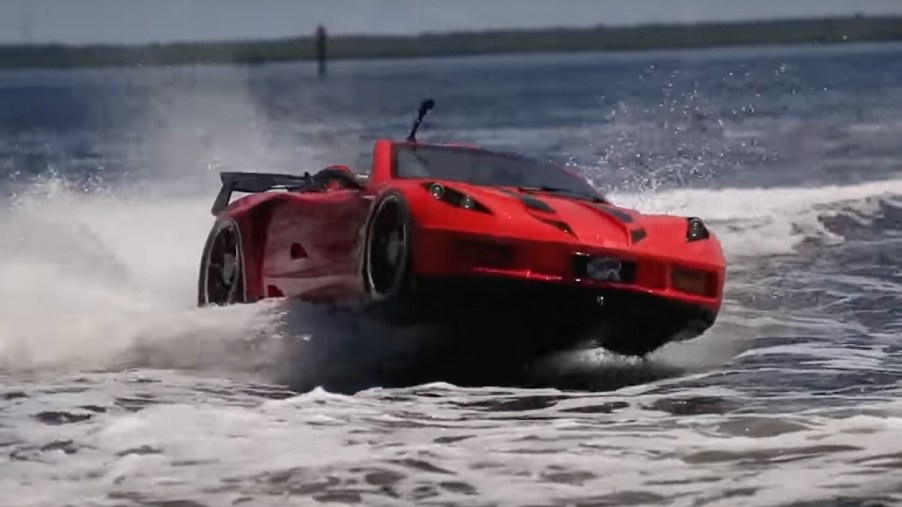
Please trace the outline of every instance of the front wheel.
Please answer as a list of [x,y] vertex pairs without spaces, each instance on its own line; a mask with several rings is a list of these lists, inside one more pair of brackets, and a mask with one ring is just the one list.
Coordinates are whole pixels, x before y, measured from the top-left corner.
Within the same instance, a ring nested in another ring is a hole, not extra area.
[[370,308],[397,323],[416,313],[412,306],[413,282],[410,272],[412,255],[411,238],[411,218],[407,204],[401,193],[391,192],[381,197],[376,204],[366,229],[363,265],[363,281],[370,299]]
[[409,215],[405,201],[399,194],[391,193],[386,195],[377,203],[368,226],[364,262],[364,276],[366,286],[373,300],[381,300],[391,298],[403,290],[407,280],[410,262],[410,236]]
[[245,281],[245,273],[243,247],[240,231],[236,223],[230,220],[217,220],[208,237],[204,247],[201,262],[198,285],[198,306],[217,305],[226,305],[244,303],[247,299]]

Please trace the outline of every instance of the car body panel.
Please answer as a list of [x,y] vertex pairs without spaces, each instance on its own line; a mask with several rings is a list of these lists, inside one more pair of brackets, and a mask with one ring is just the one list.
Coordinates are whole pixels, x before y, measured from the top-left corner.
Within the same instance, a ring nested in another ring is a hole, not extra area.
[[[576,277],[565,268],[564,252],[619,256],[647,263],[645,287],[667,292],[666,271],[670,265],[709,270],[722,280],[726,263],[715,234],[705,241],[686,242],[684,217],[642,214],[636,210],[541,192],[520,191],[510,187],[485,187],[458,181],[430,179],[394,179],[392,173],[392,141],[377,140],[368,185],[361,189],[334,189],[321,193],[270,192],[246,196],[231,203],[224,213],[237,219],[246,237],[253,236],[263,249],[248,252],[253,264],[261,266],[251,276],[252,294],[258,297],[320,297],[326,294],[364,297],[360,276],[363,230],[374,197],[390,188],[402,192],[408,199],[417,230],[434,236],[421,244],[429,250],[452,246],[458,238],[465,243],[455,251],[463,252],[475,241],[485,244],[516,245],[524,260],[518,268],[505,269],[475,265],[456,274],[492,274],[574,282]],[[423,185],[432,182],[466,193],[492,211],[489,215],[437,202]],[[442,256],[417,256],[416,270],[433,274],[467,260],[442,261]],[[551,211],[533,210],[523,200],[541,203]],[[554,222],[566,224],[571,233],[554,226]],[[252,229],[264,234],[249,234]]]
[[[596,290],[642,294],[699,309],[713,318],[720,309],[727,265],[717,236],[708,230],[705,238],[688,242],[689,217],[647,214],[615,205],[597,192],[588,197],[513,185],[488,185],[452,179],[398,176],[398,149],[423,146],[468,151],[468,156],[492,153],[478,147],[404,142],[381,139],[374,143],[371,168],[366,178],[356,176],[358,183],[326,184],[297,191],[261,192],[241,197],[218,213],[219,220],[232,220],[241,230],[247,301],[285,297],[317,302],[366,301],[371,298],[362,275],[367,226],[375,203],[389,191],[403,196],[411,219],[411,273],[416,276],[453,279],[504,279]],[[446,191],[469,196],[482,210],[468,209],[436,198],[430,193],[434,183]],[[611,259],[599,261],[613,278],[599,281],[588,275],[586,263],[597,256]],[[560,168],[561,173],[589,184],[570,169]],[[696,273],[706,273],[707,278],[698,278]]]

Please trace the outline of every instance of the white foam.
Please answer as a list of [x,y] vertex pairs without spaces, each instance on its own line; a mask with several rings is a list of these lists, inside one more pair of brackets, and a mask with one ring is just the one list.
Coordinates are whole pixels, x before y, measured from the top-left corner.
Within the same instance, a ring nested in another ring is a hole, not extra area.
[[[114,193],[87,194],[52,179],[18,197],[0,214],[0,363],[12,367],[34,367],[69,364],[85,367],[102,365],[139,345],[155,341],[198,345],[198,339],[212,344],[215,338],[240,340],[276,325],[273,311],[265,307],[230,308],[215,312],[194,309],[199,254],[213,218],[209,214],[210,197],[171,197],[119,190]],[[615,196],[616,201],[647,211],[699,215],[710,221],[723,240],[728,256],[788,253],[809,234],[827,235],[816,219],[846,200],[870,214],[868,198],[902,193],[902,180],[887,180],[856,185],[815,188],[680,190]],[[181,355],[170,351],[173,360]]]
[[[43,463],[19,461],[12,467],[0,464],[0,485],[16,506],[41,505],[76,497],[86,499],[116,491],[128,491],[157,500],[194,499],[201,503],[226,503],[242,494],[263,505],[287,492],[339,490],[352,480],[367,503],[378,502],[387,491],[361,478],[376,469],[393,473],[392,491],[407,498],[424,485],[452,481],[471,484],[483,501],[509,505],[547,502],[641,491],[671,499],[674,505],[691,505],[701,497],[716,505],[735,505],[728,494],[738,488],[748,489],[742,505],[760,505],[833,497],[837,483],[846,483],[842,495],[871,494],[893,484],[889,466],[902,450],[896,435],[902,425],[898,401],[859,407],[863,413],[848,415],[829,409],[803,414],[673,416],[654,407],[668,398],[644,393],[573,396],[554,407],[510,411],[477,409],[479,402],[492,403],[500,397],[524,395],[500,390],[441,390],[442,396],[426,398],[395,391],[389,403],[378,389],[352,398],[314,392],[283,401],[273,401],[250,407],[224,406],[208,399],[148,407],[139,412],[99,415],[84,424],[55,426],[21,425],[17,435],[35,449],[51,441],[71,441],[80,451],[71,455],[41,451]],[[684,396],[737,396],[735,392],[714,387],[680,393]],[[593,407],[614,401],[627,405],[610,413],[561,411]],[[439,489],[436,501],[456,501],[455,492]],[[327,475],[338,480],[329,487],[323,480]],[[442,469],[431,469],[416,463],[430,463]],[[577,480],[563,480],[568,473]]]
[[765,188],[686,189],[670,190],[653,193],[612,194],[610,198],[619,204],[634,207],[644,212],[700,216],[706,220],[722,240],[726,254],[734,257],[755,256],[791,253],[805,238],[818,237],[828,241],[841,241],[822,226],[817,218],[840,211],[839,205],[844,203],[860,214],[873,214],[876,209],[872,199],[898,197],[902,192],[902,177],[856,184],[801,188],[797,187]]
[[209,200],[149,199],[134,195],[83,195],[53,180],[16,199],[12,206],[0,212],[0,363],[6,370],[48,367],[101,367],[134,347],[155,340],[169,343],[183,352],[197,346],[197,335],[226,340],[242,339],[272,323],[265,307],[238,307],[214,311],[195,309],[195,295],[199,255],[213,219],[205,208]]
[[40,182],[9,202],[0,202],[0,366],[6,369],[103,367],[140,356],[156,365],[159,361],[182,365],[195,361],[207,364],[230,361],[222,347],[267,334],[276,324],[275,312],[267,304],[212,310],[194,308],[200,253],[213,219],[209,210],[218,187],[218,170],[270,170],[289,161],[303,165],[309,150],[304,146],[278,150],[273,127],[250,94],[244,68],[212,70],[201,75],[210,86],[201,90],[189,84],[199,76],[176,77],[172,74],[197,72],[192,69],[159,70],[142,75],[142,85],[153,87],[154,107],[135,120],[135,129],[120,147],[131,164],[141,165],[152,177],[142,187],[89,193],[53,178]]

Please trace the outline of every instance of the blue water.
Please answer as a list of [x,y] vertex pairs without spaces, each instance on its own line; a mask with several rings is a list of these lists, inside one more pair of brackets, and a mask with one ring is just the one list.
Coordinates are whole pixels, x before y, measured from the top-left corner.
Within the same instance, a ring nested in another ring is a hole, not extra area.
[[[902,349],[899,345],[902,249],[902,45],[854,45],[817,48],[751,48],[724,50],[460,58],[408,61],[336,62],[323,82],[309,64],[23,72],[0,73],[0,485],[5,505],[152,505],[177,500],[189,505],[284,505],[318,500],[373,505],[769,505],[863,505],[866,500],[900,501]],[[371,356],[414,339],[277,303],[208,310],[193,309],[198,262],[221,169],[303,172],[336,162],[366,169],[373,138],[405,136],[421,98],[438,101],[419,138],[472,142],[570,164],[583,171],[616,202],[645,210],[705,217],[722,240],[730,263],[725,306],[716,326],[699,340],[666,347],[644,362],[592,350],[553,358],[528,370],[537,388],[428,386],[380,389],[378,376],[339,359],[341,353]],[[314,387],[326,379],[372,386],[352,396]],[[335,345],[329,362],[310,351],[322,343]]]

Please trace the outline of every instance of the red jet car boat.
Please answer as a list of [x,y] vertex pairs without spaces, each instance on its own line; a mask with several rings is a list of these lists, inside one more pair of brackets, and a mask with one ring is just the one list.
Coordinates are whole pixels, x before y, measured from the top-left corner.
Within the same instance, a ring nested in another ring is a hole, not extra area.
[[[420,142],[414,135],[434,101],[423,101],[407,140],[376,140],[369,174],[358,174],[341,165],[302,175],[231,172],[221,173],[222,186],[211,212],[217,217],[202,252],[198,290],[199,306],[248,303],[268,298],[289,298],[364,311],[392,325],[431,323],[458,329],[461,341],[482,348],[495,343],[509,351],[534,355],[566,349],[589,339],[618,354],[643,356],[671,341],[697,337],[713,324],[721,306],[726,264],[719,241],[700,218],[646,214],[616,206],[579,175],[553,164],[470,146]],[[229,203],[233,191],[251,194]]]

